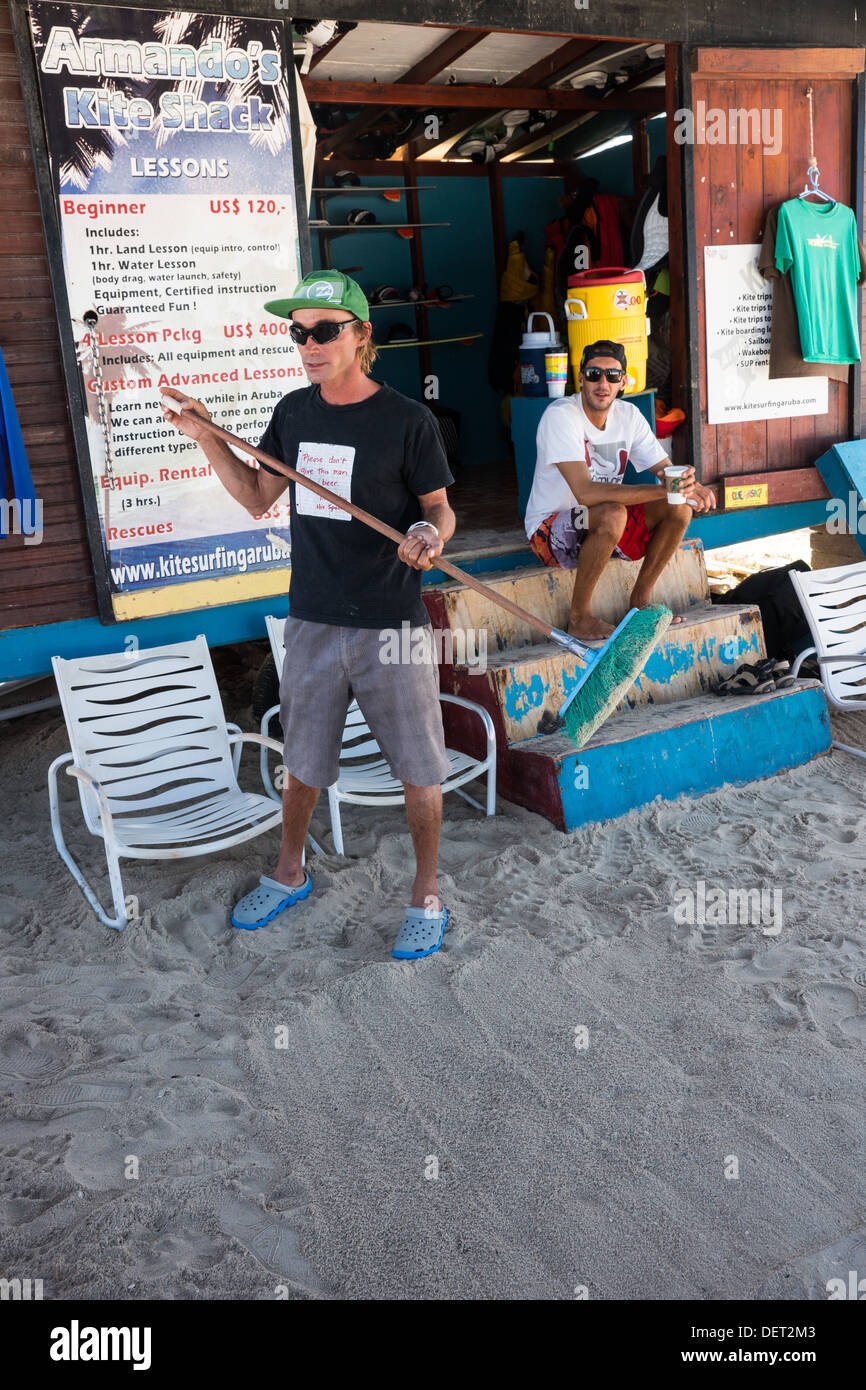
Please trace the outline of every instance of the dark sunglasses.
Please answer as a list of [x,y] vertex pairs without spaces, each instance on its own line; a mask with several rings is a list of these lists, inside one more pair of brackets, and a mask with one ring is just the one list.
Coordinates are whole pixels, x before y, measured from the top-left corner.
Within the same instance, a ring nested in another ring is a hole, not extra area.
[[615,384],[621,382],[624,373],[622,368],[608,369],[603,369],[596,367],[589,367],[584,369],[583,374],[586,380],[594,383],[600,381],[604,375],[608,382]]
[[324,345],[336,340],[345,327],[359,320],[354,318],[344,321],[322,321],[310,328],[303,327],[293,322],[290,327],[290,336],[297,345],[305,345],[310,337],[319,345]]

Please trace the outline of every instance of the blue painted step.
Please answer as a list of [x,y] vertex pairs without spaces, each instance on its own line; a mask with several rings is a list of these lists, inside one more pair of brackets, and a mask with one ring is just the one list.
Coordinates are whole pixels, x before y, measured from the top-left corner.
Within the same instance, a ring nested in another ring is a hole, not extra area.
[[[744,662],[756,662],[766,655],[759,609],[746,604],[691,607],[680,624],[670,626],[656,645],[643,670],[613,716],[641,704],[668,704],[709,692]],[[459,692],[489,706],[489,699],[478,689],[482,683],[492,681],[506,739],[510,743],[534,736],[543,713],[555,713],[572,689],[583,664],[555,643],[538,643],[488,655],[486,676],[459,676]]]
[[831,740],[827,705],[820,682],[801,681],[791,689],[762,696],[729,697],[701,696],[662,706],[642,706],[609,720],[579,752],[564,735],[532,738],[510,746],[500,762],[499,789],[504,797],[545,815],[562,830],[572,830],[584,824],[618,817],[661,796],[665,800],[711,792],[728,783],[744,784],[808,762],[829,750]]

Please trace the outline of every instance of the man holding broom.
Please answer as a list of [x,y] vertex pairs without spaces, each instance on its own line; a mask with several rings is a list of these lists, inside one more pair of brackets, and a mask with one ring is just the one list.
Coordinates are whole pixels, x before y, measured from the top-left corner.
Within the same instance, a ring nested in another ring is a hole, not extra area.
[[[195,420],[210,417],[204,405],[168,388],[163,392],[184,406],[180,414],[163,407],[165,416],[199,444],[224,487],[255,518],[266,512],[288,487],[290,493],[292,548],[291,609],[285,628],[286,653],[280,693],[287,784],[284,789],[282,845],[274,871],[236,905],[231,918],[237,928],[256,930],[309,895],[313,888],[302,862],[303,847],[319,791],[337,781],[345,716],[353,694],[394,775],[402,781],[416,864],[412,893],[392,954],[398,959],[418,959],[439,949],[447,920],[436,878],[442,799],[440,784],[448,774],[432,630],[421,597],[421,571],[430,569],[456,527],[445,489],[453,481],[433,416],[425,406],[368,377],[375,355],[367,300],[357,283],[336,270],[308,274],[289,299],[268,302],[267,311],[289,320],[310,385],[289,393],[277,404],[260,449],[344,496],[405,534],[399,548],[355,518],[263,465],[253,470]],[[413,663],[385,663],[382,632],[402,629],[409,622]]]
[[692,513],[715,507],[714,491],[696,482],[691,466],[679,481],[678,492],[689,505],[669,505],[665,491],[656,484],[622,485],[627,462],[661,477],[670,460],[637,407],[618,398],[625,389],[626,355],[622,344],[604,339],[584,348],[578,378],[579,394],[553,401],[542,414],[537,433],[537,463],[525,517],[526,534],[537,557],[546,565],[576,571],[567,632],[589,646],[602,647],[613,631],[612,625],[592,615],[592,596],[608,559],[643,560],[631,591],[630,605],[641,610],[652,605],[652,588],[683,539]]

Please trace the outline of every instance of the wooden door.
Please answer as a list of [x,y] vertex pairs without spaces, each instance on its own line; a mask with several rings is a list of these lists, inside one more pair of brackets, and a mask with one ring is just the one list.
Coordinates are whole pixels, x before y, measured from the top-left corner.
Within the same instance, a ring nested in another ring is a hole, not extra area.
[[761,144],[696,142],[685,150],[691,163],[693,210],[690,252],[694,296],[690,318],[695,340],[691,361],[698,375],[691,394],[692,444],[702,481],[721,486],[726,478],[767,482],[769,504],[818,499],[828,494],[813,464],[832,444],[852,437],[852,423],[859,425],[859,407],[853,415],[848,392],[860,386],[860,371],[849,370],[849,385],[830,380],[828,414],[720,425],[707,424],[707,375],[704,286],[704,246],[759,243],[767,210],[802,191],[810,152],[808,87],[812,88],[815,151],[821,173],[821,183],[839,201],[853,206],[862,184],[853,163],[857,115],[858,76],[864,69],[863,49],[696,49],[691,52],[685,90],[691,111],[719,109],[780,112],[782,146],[778,154],[767,153]]

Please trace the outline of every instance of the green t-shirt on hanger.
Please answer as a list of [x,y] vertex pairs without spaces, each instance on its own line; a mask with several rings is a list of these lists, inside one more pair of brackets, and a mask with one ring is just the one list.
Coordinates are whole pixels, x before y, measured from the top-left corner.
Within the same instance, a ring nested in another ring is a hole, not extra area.
[[851,363],[861,360],[857,322],[856,288],[861,272],[855,215],[852,209],[842,204],[815,204],[792,198],[779,207],[775,252],[777,270],[790,273],[797,311],[803,359],[807,362]]

